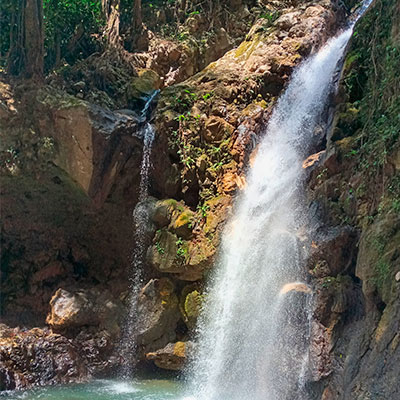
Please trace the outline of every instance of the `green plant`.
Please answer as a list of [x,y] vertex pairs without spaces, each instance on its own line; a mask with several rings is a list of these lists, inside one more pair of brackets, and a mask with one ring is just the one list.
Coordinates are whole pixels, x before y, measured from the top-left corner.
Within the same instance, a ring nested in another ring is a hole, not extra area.
[[185,257],[188,251],[186,244],[181,237],[178,237],[177,242],[176,240],[177,250],[177,256],[180,257]]
[[207,93],[202,96],[202,97],[204,101],[206,101],[211,98],[213,94],[210,92]]
[[202,218],[205,218],[207,215],[208,210],[210,209],[209,205],[208,205],[204,203],[203,204],[199,204],[197,207],[197,209],[201,214]]
[[162,247],[161,243],[157,241],[157,242],[155,243],[156,249],[160,255],[163,255],[165,253],[165,249]]

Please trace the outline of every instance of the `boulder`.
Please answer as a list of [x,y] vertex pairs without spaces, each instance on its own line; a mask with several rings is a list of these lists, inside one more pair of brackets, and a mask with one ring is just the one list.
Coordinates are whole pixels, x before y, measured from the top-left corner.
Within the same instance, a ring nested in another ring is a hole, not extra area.
[[177,342],[168,344],[163,348],[146,354],[146,359],[154,362],[156,366],[162,369],[177,371],[182,370],[184,366],[187,359],[188,352],[192,350],[193,344],[190,342]]
[[148,282],[141,291],[138,298],[137,307],[138,318],[137,327],[137,342],[139,346],[145,353],[150,352],[165,346],[176,339],[176,335],[175,330],[180,317],[178,305],[178,299],[174,291],[175,289],[174,284],[167,278],[153,279]]
[[[84,191],[100,205],[105,201],[116,179],[127,161],[133,155],[141,153],[136,150],[141,148],[140,138],[137,119],[134,114],[123,110],[114,112],[49,88],[39,91],[37,98],[39,111],[43,116],[39,122],[41,136],[47,136],[54,140],[56,152],[54,162],[82,187]],[[135,157],[136,168],[140,165],[140,157]]]
[[185,263],[181,269],[181,272],[178,276],[179,279],[187,281],[196,281],[203,278],[205,271],[211,267],[213,263],[216,250],[214,246],[210,242],[207,238],[201,239],[199,238],[195,241],[189,242]]
[[147,96],[155,90],[160,89],[161,85],[161,80],[158,74],[154,71],[150,69],[143,69],[138,71],[138,76],[133,78],[131,83],[128,89],[128,97],[134,99],[139,99]]
[[179,243],[178,236],[165,229],[157,231],[153,241],[153,245],[148,250],[147,255],[147,259],[150,265],[157,270],[164,273],[177,273],[182,271],[183,257],[178,257]]
[[90,326],[95,326],[106,330],[112,334],[119,335],[120,328],[119,323],[124,314],[124,308],[121,302],[113,297],[107,290],[94,288],[87,290],[83,289],[76,291],[68,291],[64,289],[58,289],[53,296],[50,302],[51,310],[47,317],[46,321],[55,332],[71,332],[75,331],[79,328]]
[[173,232],[178,236],[186,240],[192,236],[192,229],[194,222],[195,217],[195,213],[188,209],[182,210],[176,210],[173,214],[171,222],[169,226],[169,230]]

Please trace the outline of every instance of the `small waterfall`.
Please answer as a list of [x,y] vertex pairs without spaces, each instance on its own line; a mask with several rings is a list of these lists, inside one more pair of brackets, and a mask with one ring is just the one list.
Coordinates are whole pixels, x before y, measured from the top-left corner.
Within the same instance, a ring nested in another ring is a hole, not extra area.
[[140,203],[146,200],[148,196],[149,177],[150,159],[152,146],[155,135],[155,131],[153,125],[149,122],[148,117],[151,105],[159,92],[157,89],[147,100],[138,121],[143,123],[140,134],[143,140],[143,153],[140,172],[140,182],[138,204],[133,213],[134,237],[135,248],[132,254],[131,263],[130,290],[128,305],[128,311],[119,348],[119,354],[122,358],[123,362],[120,374],[122,378],[127,379],[133,377],[134,367],[134,362],[137,345],[135,336],[137,319],[137,300],[139,292],[143,284],[143,265],[146,249],[146,240],[145,242],[147,219],[147,214],[145,209]]
[[207,299],[199,324],[197,349],[187,373],[189,398],[201,400],[308,400],[305,384],[307,379],[310,326],[311,290],[306,283],[304,261],[308,244],[304,242],[300,233],[308,223],[307,208],[304,198],[304,177],[302,162],[308,156],[315,129],[320,123],[328,98],[334,89],[333,77],[352,33],[352,26],[345,31],[329,41],[320,51],[301,64],[294,73],[286,90],[278,101],[259,147],[254,164],[248,176],[246,188],[237,201],[234,219],[226,227],[222,244],[220,259],[209,284]]

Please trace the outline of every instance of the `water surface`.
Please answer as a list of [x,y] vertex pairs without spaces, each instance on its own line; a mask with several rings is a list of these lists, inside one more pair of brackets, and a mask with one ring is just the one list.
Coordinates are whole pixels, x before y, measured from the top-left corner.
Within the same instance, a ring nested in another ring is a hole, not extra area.
[[152,379],[150,380],[144,380],[129,382],[106,380],[97,380],[87,384],[46,387],[27,391],[15,392],[6,392],[0,393],[0,398],[6,400],[105,400],[178,400],[182,399],[180,382],[172,380],[160,380]]

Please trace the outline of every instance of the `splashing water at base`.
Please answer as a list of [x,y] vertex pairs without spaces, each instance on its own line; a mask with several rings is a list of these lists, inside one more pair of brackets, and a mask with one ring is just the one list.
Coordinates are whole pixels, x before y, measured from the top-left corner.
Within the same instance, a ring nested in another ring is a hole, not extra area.
[[199,340],[197,353],[188,371],[189,398],[194,395],[197,400],[262,400],[308,399],[305,387],[308,355],[311,297],[311,290],[304,282],[304,271],[305,243],[301,242],[298,233],[307,223],[307,210],[303,200],[304,182],[302,163],[308,153],[314,130],[320,122],[329,95],[333,89],[333,79],[337,67],[352,32],[352,27],[332,40],[316,54],[303,63],[295,72],[285,92],[278,101],[248,177],[248,184],[238,202],[234,221],[227,227],[223,240],[220,260],[210,284],[207,303],[199,324]]

